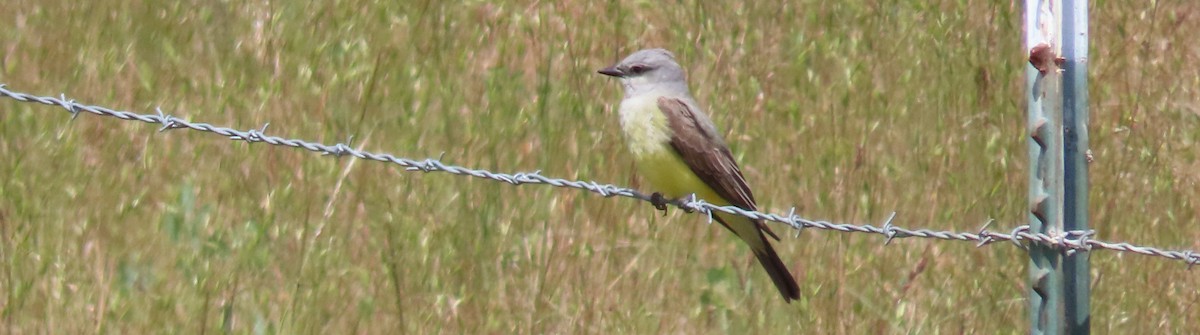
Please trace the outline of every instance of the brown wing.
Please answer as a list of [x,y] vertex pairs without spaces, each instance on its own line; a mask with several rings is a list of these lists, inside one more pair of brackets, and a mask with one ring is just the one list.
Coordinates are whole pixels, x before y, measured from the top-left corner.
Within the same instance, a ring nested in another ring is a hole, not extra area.
[[[676,98],[660,97],[657,101],[658,106],[665,114],[672,132],[670,144],[695,174],[721,197],[737,207],[748,210],[757,210],[753,194],[729,150],[719,136],[711,127],[704,127],[696,116],[697,111],[692,110],[685,101]],[[772,232],[769,227],[756,220],[755,221],[759,228],[777,240],[780,238]]]

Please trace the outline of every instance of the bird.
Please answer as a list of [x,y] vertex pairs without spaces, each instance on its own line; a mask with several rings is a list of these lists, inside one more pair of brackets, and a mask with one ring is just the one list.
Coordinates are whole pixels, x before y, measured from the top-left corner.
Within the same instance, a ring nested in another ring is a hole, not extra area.
[[[693,195],[711,204],[719,206],[735,206],[744,210],[755,211],[758,206],[741,170],[716,126],[691,94],[683,68],[678,64],[673,53],[660,47],[636,51],[614,65],[598,70],[600,74],[618,78],[624,89],[624,95],[618,107],[619,120],[626,146],[634,161],[637,171],[655,190],[654,196],[660,203],[655,205],[663,209],[664,197],[675,199]],[[721,212],[713,211],[712,218],[747,244],[787,303],[800,298],[799,285],[773,247],[767,236],[779,241],[779,237],[760,220]]]

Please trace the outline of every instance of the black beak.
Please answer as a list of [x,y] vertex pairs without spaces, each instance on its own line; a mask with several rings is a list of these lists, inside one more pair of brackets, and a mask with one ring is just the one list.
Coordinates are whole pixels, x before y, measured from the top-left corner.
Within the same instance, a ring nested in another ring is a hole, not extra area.
[[598,73],[603,74],[608,76],[617,77],[619,78],[625,76],[624,72],[619,69],[615,65],[608,67],[598,70]]

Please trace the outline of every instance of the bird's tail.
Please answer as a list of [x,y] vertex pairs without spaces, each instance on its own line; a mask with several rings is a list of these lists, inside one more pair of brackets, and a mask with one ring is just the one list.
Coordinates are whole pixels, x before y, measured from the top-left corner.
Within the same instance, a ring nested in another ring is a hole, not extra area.
[[752,248],[754,254],[775,285],[779,290],[786,302],[800,298],[800,290],[798,285],[786,266],[779,257],[772,246],[761,232],[758,237],[762,240],[764,248]]
[[750,248],[782,295],[786,302],[800,298],[799,286],[768,240],[766,234],[771,231],[763,229],[762,221],[716,212],[715,219],[745,242]]

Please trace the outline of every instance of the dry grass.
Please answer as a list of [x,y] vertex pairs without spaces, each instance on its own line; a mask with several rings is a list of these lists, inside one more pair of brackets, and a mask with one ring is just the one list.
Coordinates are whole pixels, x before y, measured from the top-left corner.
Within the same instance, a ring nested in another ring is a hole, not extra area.
[[[1000,229],[1025,222],[1026,165],[1019,5],[979,1],[835,2],[805,1],[782,4],[614,2],[594,5],[535,2],[335,1],[309,7],[268,2],[15,1],[0,16],[0,82],[30,94],[64,93],[83,102],[148,113],[158,106],[176,116],[244,129],[270,122],[272,134],[336,142],[355,135],[355,146],[417,158],[441,155],[448,162],[503,171],[541,170],[547,175],[638,185],[622,155],[613,109],[619,85],[593,72],[635,49],[658,45],[675,51],[689,71],[694,92],[723,128],[767,211],[797,206],[803,216],[843,222],[878,222],[895,210],[900,226],[964,231],[995,217]],[[742,245],[695,215],[658,215],[644,204],[543,187],[519,187],[436,174],[414,174],[379,164],[319,158],[301,151],[236,143],[187,132],[156,134],[151,126],[85,116],[71,123],[60,110],[6,101],[0,114],[0,321],[6,333],[91,333],[95,332],[414,333],[1020,333],[1027,329],[1025,254],[1007,244],[978,249],[963,243],[904,240],[885,247],[878,238],[813,231],[777,245],[802,283],[803,300],[785,305]],[[1103,239],[1200,250],[1199,203],[1200,52],[1191,33],[1200,30],[1196,3],[1101,1],[1092,7],[1092,218]],[[1100,333],[1198,333],[1197,276],[1177,262],[1106,252],[1093,253],[1093,326]]]

